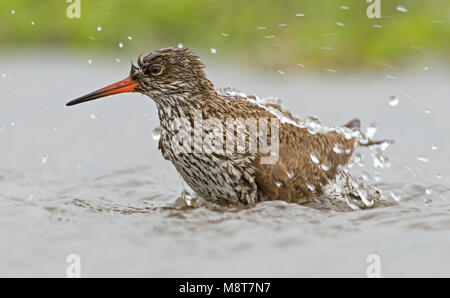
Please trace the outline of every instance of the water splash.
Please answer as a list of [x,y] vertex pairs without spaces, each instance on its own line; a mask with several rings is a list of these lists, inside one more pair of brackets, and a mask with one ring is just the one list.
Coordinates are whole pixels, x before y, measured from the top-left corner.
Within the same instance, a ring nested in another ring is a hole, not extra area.
[[391,96],[389,100],[389,104],[391,107],[395,107],[398,106],[399,102],[400,102],[399,98],[395,96]]
[[160,140],[161,135],[161,131],[160,127],[156,127],[152,132],[152,136],[153,140],[158,141]]
[[315,150],[313,150],[310,154],[311,161],[316,164],[319,164],[320,162],[319,156],[320,157],[319,153]]
[[[322,125],[317,117],[309,117],[304,120],[294,117],[281,105],[281,101],[277,98],[272,97],[264,98],[254,95],[248,95],[243,92],[233,88],[217,88],[217,93],[225,97],[241,97],[249,102],[254,104],[267,111],[280,120],[281,123],[285,123],[305,129],[312,135],[320,133],[326,134],[331,132],[335,132],[344,136],[345,140],[355,139],[357,144],[367,144],[369,140],[375,135],[378,130],[376,123],[372,123],[367,127],[366,132],[339,126],[330,127]],[[348,168],[354,163],[364,168],[363,156],[359,152],[355,152],[351,161],[346,167],[340,167],[337,170],[338,174],[335,181],[327,181],[328,184],[323,186],[326,191],[326,195],[337,200],[342,200],[348,202],[349,206],[358,208],[362,206],[367,207],[373,206],[374,202],[384,198],[381,192],[378,188],[367,185],[366,183],[369,179],[369,175],[365,173],[364,177],[354,177],[348,172]],[[389,168],[391,164],[388,157],[384,156],[384,152],[390,146],[389,142],[382,143],[368,147],[370,151],[374,168]],[[328,171],[334,166],[328,161],[322,161],[319,152],[313,150],[309,155],[311,161],[324,171]],[[345,148],[342,144],[336,143],[333,147],[333,152],[337,154],[351,154],[352,148]],[[380,173],[376,172],[371,176],[376,182],[381,180]],[[292,173],[288,173],[289,178]]]

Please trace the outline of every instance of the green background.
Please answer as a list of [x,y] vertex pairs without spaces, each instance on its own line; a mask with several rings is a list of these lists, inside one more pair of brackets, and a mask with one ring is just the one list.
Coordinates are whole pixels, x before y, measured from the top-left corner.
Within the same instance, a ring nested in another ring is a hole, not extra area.
[[[226,59],[233,55],[234,61],[243,62],[269,68],[288,68],[303,64],[312,69],[327,68],[338,68],[343,71],[364,68],[375,68],[378,63],[392,64],[399,67],[427,59],[449,61],[450,20],[450,0],[381,0],[382,19],[368,19],[366,9],[370,4],[363,0],[277,0],[166,0],[162,1],[98,0],[81,0],[81,19],[69,19],[66,15],[66,9],[70,4],[63,0],[1,0],[0,5],[0,32],[1,50],[6,51],[21,48],[60,48],[83,52],[101,51],[114,53],[118,51],[145,51],[170,46],[175,46],[179,43],[200,53],[209,53],[212,47],[217,49],[217,56]],[[396,6],[406,7],[407,12],[397,11]],[[119,47],[120,42],[124,42],[124,48]],[[377,29],[373,24],[383,26]],[[102,31],[97,31],[98,26],[102,27]],[[295,16],[300,13],[305,16]]]

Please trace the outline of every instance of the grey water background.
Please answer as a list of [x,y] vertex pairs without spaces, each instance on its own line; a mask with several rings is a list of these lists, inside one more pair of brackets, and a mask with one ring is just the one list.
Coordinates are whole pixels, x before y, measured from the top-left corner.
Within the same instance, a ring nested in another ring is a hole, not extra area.
[[[205,57],[208,76],[217,87],[231,86],[248,93],[279,97],[286,108],[302,117],[317,115],[325,125],[342,124],[355,117],[361,118],[364,126],[374,122],[378,123],[377,138],[393,139],[396,143],[385,152],[392,165],[386,169],[373,168],[368,150],[359,151],[365,156],[364,167],[354,166],[351,172],[368,174],[371,184],[379,184],[387,198],[401,198],[398,204],[388,207],[348,212],[318,209],[282,202],[267,202],[239,211],[214,211],[206,208],[174,209],[174,203],[183,190],[183,184],[172,165],[163,159],[152,136],[152,131],[158,124],[155,106],[149,98],[139,94],[124,94],[69,108],[63,106],[67,101],[128,76],[129,63],[115,61],[114,57],[96,57],[89,65],[88,58],[58,51],[36,53],[17,53],[0,57],[0,276],[45,276],[66,277],[66,256],[77,253],[81,258],[82,277],[114,276],[179,277],[262,277],[343,276],[366,277],[367,256],[374,253],[380,255],[382,276],[450,276],[450,146],[448,113],[450,96],[449,71],[443,64],[418,65],[405,69],[382,65],[377,73],[309,72],[306,67],[284,74],[243,68],[239,65],[230,65]],[[399,104],[393,107],[388,103],[391,96],[399,98]]]

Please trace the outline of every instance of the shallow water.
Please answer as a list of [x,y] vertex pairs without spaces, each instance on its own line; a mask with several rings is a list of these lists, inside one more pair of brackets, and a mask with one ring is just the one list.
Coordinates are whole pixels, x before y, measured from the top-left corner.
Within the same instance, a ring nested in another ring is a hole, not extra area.
[[[68,100],[127,76],[129,65],[105,58],[88,65],[86,57],[75,57],[56,52],[49,54],[29,54],[0,59],[0,149],[0,276],[66,276],[68,254],[78,254],[81,258],[82,276],[122,276],[235,277],[366,276],[367,256],[374,253],[380,255],[382,276],[450,276],[450,183],[448,123],[449,74],[431,65],[427,72],[421,66],[402,72],[388,67],[375,74],[310,73],[304,70],[286,74],[259,72],[207,62],[207,73],[216,86],[231,86],[263,96],[279,96],[290,111],[303,117],[314,114],[326,125],[342,124],[358,116],[365,126],[373,122],[378,122],[377,138],[395,139],[395,144],[386,151],[392,165],[388,169],[373,168],[369,150],[360,150],[364,157],[364,167],[354,165],[351,172],[367,174],[370,183],[379,185],[387,197],[401,199],[398,203],[388,207],[346,212],[279,202],[266,202],[247,209],[222,211],[205,208],[179,208],[173,205],[182,192],[183,184],[171,164],[161,158],[151,132],[158,125],[155,106],[150,99],[138,94],[121,95],[70,108],[63,107]],[[389,103],[391,95],[399,98],[399,104],[393,108]]]

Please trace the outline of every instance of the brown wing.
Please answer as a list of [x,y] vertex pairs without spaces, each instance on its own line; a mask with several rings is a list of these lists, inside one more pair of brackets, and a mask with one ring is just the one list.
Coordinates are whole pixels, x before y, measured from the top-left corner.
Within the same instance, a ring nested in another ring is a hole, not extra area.
[[[294,202],[302,203],[309,198],[313,196],[322,194],[322,189],[329,181],[335,177],[338,167],[347,163],[353,151],[354,145],[354,139],[349,140],[345,140],[344,136],[334,132],[326,134],[320,134],[312,135],[297,131],[298,143],[292,143],[293,141],[289,139],[280,140],[279,154],[276,162],[272,164],[261,164],[260,159],[257,160],[254,165],[256,169],[256,182],[260,190],[269,198],[273,200],[278,199]],[[342,153],[337,153],[333,150],[334,144],[339,144],[342,149]]]

